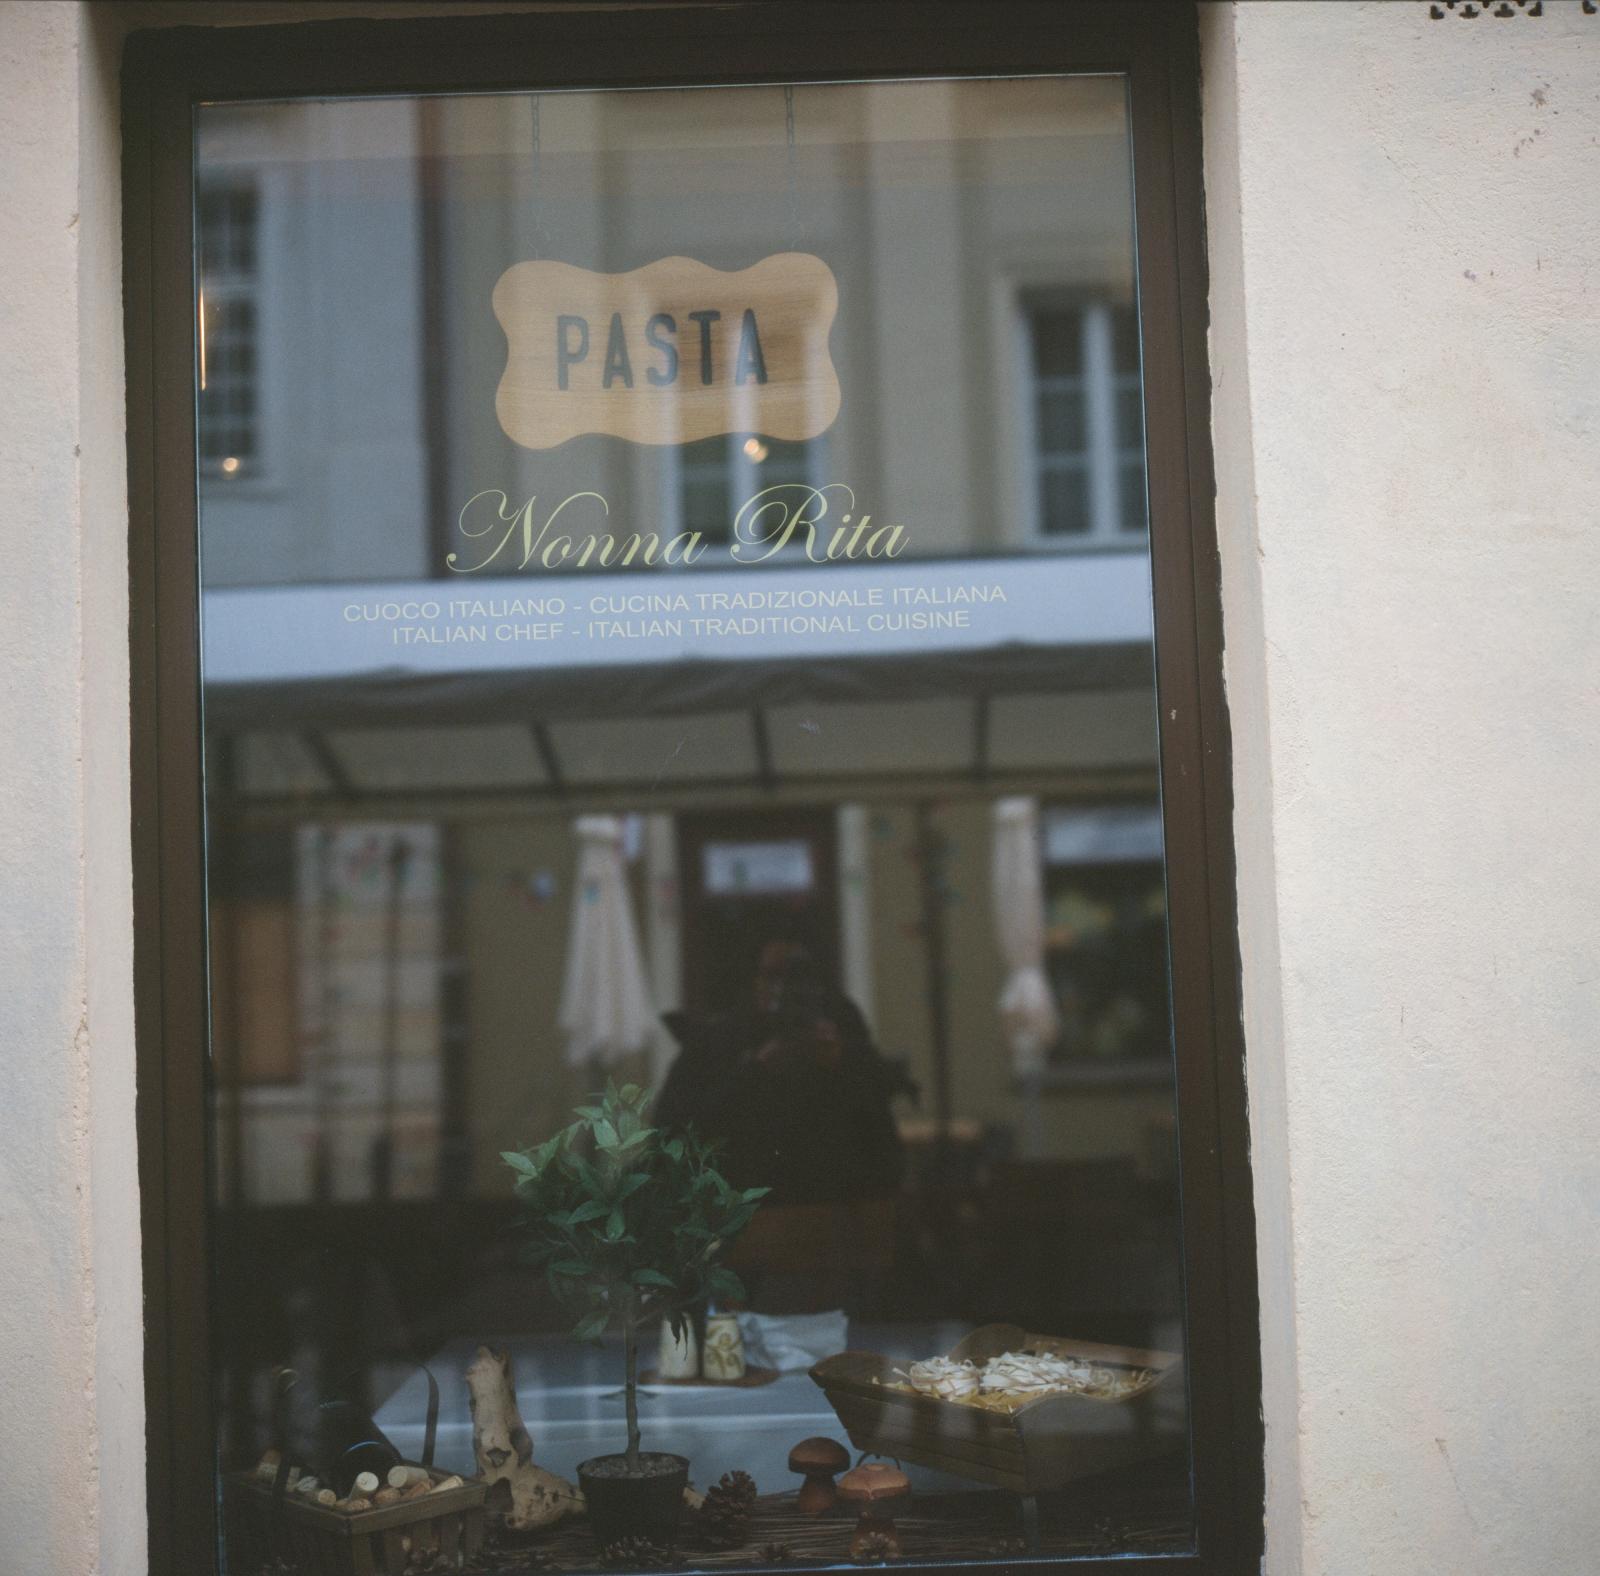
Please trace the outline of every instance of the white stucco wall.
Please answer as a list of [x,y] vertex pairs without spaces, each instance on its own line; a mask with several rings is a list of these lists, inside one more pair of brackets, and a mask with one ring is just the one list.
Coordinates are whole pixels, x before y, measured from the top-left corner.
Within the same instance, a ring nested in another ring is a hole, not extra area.
[[134,1573],[145,1565],[142,1346],[134,1121],[128,796],[126,512],[115,64],[98,51],[77,6],[14,3],[0,8],[0,489],[7,569],[0,581],[0,1034],[4,1098],[0,1159],[0,1570],[22,1576]]
[[1424,3],[1216,6],[1203,16],[1215,415],[1230,695],[1236,737],[1241,907],[1263,1305],[1270,1492],[1268,1570],[1319,1576],[1577,1576],[1600,1568],[1600,1257],[1597,1253],[1600,983],[1600,503],[1600,19],[1546,0],[1543,18],[1429,20]]
[[[1596,1058],[1600,864],[1590,832],[1600,773],[1600,21],[1548,0],[1544,18],[1432,22],[1418,3],[1253,4],[1203,9],[1216,422],[1268,1420],[1269,1569],[1276,1576],[1572,1576],[1595,1569],[1600,1354]],[[143,1563],[143,1434],[131,1023],[125,556],[114,31],[125,25],[56,2],[0,5],[0,519],[11,550],[0,590],[0,933],[6,1116],[0,1171],[0,1569],[21,1576],[140,1571]],[[150,6],[123,16],[193,22],[199,8]],[[304,7],[233,7],[230,20],[307,14]]]

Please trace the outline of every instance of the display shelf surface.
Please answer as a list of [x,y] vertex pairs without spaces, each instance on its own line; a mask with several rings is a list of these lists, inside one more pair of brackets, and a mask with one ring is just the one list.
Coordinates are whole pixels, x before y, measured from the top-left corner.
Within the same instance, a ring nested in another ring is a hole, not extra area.
[[[1188,1551],[1194,1545],[1184,1464],[1180,1456],[1087,1480],[1066,1491],[1039,1496],[1039,1555],[1058,1558],[1099,1554],[1171,1555]],[[1015,1560],[1021,1553],[1022,1526],[1019,1499],[1003,1490],[920,1494],[900,1503],[894,1518],[906,1562]],[[731,1550],[705,1550],[686,1535],[679,1550],[685,1571],[762,1565],[764,1548],[777,1543],[788,1547],[790,1564],[801,1566],[846,1565],[855,1516],[846,1507],[817,1518],[798,1513],[793,1492],[759,1497],[744,1546]],[[591,1534],[584,1521],[571,1521],[517,1548],[488,1546],[471,1569],[496,1576],[516,1576],[538,1567],[580,1571],[601,1567]]]
[[[673,1385],[641,1388],[640,1409],[644,1448],[675,1452],[689,1458],[692,1481],[702,1489],[732,1469],[749,1472],[765,1494],[795,1485],[786,1460],[795,1442],[819,1434],[845,1441],[845,1433],[825,1395],[805,1371],[795,1371],[759,1388]],[[573,1481],[579,1461],[623,1448],[625,1433],[620,1336],[597,1347],[554,1335],[481,1343],[511,1352],[519,1404],[539,1464]],[[464,1373],[481,1342],[461,1339],[442,1348],[428,1360],[442,1392],[435,1462],[446,1470],[473,1473],[470,1419]],[[850,1324],[848,1345],[908,1362],[953,1348],[972,1326],[945,1321],[911,1324]],[[375,1413],[378,1424],[404,1455],[420,1451],[426,1392],[422,1375],[413,1372]],[[906,1463],[915,1493],[964,1493],[974,1488],[969,1479]],[[1162,1424],[1176,1442],[1182,1438],[1182,1389],[1174,1386],[1172,1395],[1159,1392]],[[1086,1426],[1115,1433],[1133,1425],[1123,1408],[1097,1407]]]

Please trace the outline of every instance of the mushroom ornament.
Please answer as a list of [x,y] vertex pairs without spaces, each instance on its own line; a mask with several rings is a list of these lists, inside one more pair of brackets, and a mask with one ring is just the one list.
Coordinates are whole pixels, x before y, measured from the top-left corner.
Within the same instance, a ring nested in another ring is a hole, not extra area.
[[797,1507],[802,1514],[813,1516],[822,1514],[833,1506],[838,1498],[833,1476],[849,1466],[849,1452],[835,1440],[825,1437],[810,1437],[796,1444],[789,1454],[788,1464],[791,1471],[803,1475],[804,1481],[798,1493]]
[[871,1551],[875,1557],[899,1558],[900,1548],[892,1513],[892,1501],[910,1494],[910,1480],[902,1470],[888,1463],[874,1462],[859,1465],[838,1480],[838,1498],[860,1506],[858,1520],[850,1547],[851,1559],[858,1560]]

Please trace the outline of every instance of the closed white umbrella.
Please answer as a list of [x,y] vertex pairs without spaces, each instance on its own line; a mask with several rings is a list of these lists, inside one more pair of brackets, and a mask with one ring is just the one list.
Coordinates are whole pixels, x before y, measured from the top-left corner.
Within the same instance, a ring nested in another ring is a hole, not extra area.
[[609,1066],[649,1045],[657,1018],[647,983],[642,952],[626,886],[623,853],[623,823],[615,816],[584,816],[573,823],[579,849],[574,902],[559,1020],[566,1037],[566,1060],[574,1067],[596,1061]]
[[1017,1076],[1029,1079],[1040,1072],[1060,1027],[1053,992],[1044,970],[1045,921],[1042,865],[1036,801],[1029,797],[1009,797],[994,803],[992,893],[998,947],[1008,973],[998,1004]]

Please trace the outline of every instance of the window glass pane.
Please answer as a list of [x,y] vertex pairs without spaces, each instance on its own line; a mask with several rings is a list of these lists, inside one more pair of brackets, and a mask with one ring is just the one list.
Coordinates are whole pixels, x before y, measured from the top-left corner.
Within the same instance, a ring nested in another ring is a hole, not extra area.
[[201,469],[236,482],[257,473],[256,336],[256,233],[258,210],[252,176],[242,173],[236,177],[219,177],[199,189],[196,206],[196,234],[201,276],[206,283],[197,309],[205,345],[205,373],[198,391]]
[[1082,324],[1080,314],[1074,310],[1041,310],[1034,315],[1034,355],[1037,372],[1044,377],[1078,375],[1082,369]]
[[1046,535],[1082,535],[1090,530],[1089,473],[1084,465],[1055,465],[1041,471],[1041,491],[1042,529]]
[[813,448],[820,447],[820,439],[809,443],[752,435],[745,438],[737,447],[755,471],[754,480],[756,489],[783,484],[805,484],[815,474],[820,477],[820,468],[814,463]]
[[[447,1558],[484,1517],[474,1570],[751,1567],[769,1546],[802,1563],[1056,1560],[1192,1550],[1187,1362],[1126,83],[1101,76],[279,102],[203,107],[197,129],[197,373],[212,1073],[214,1398],[230,1572],[330,1570],[374,1527],[388,1576]],[[276,1503],[272,1453],[318,1484]]]
[[733,456],[726,436],[717,436],[682,445],[679,451],[681,523],[684,529],[701,531],[710,538],[725,538],[730,518]]
[[1082,394],[1074,390],[1050,388],[1041,393],[1038,404],[1039,442],[1041,450],[1049,452],[1067,452],[1082,451],[1086,446],[1085,402]]

